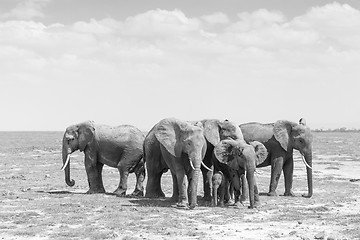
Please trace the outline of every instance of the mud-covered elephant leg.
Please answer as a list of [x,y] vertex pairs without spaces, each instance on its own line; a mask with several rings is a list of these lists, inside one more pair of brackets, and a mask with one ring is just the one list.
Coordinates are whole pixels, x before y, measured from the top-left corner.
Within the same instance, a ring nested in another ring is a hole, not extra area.
[[295,196],[295,195],[292,190],[293,176],[293,172],[294,166],[293,159],[291,156],[291,158],[287,160],[284,164],[283,168],[285,187],[285,191],[284,196]]
[[101,171],[102,173],[103,164],[97,162],[97,158],[96,153],[93,153],[89,151],[85,151],[85,167],[88,179],[89,186],[89,190],[87,192],[88,194],[99,193],[105,193],[105,191],[102,180]]

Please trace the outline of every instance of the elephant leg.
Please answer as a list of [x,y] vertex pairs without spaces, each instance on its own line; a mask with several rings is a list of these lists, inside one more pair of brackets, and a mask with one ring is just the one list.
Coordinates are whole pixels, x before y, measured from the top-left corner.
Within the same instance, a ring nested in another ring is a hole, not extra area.
[[259,206],[258,205],[260,201],[259,197],[259,193],[257,183],[256,177],[254,175],[254,196],[255,206]]
[[248,197],[248,184],[246,179],[245,174],[241,174],[241,193],[240,202],[243,203]]
[[273,159],[271,167],[271,176],[269,189],[268,196],[277,196],[276,190],[280,178],[284,160],[283,157],[278,157],[274,159]]
[[102,172],[103,164],[98,162],[97,161],[96,154],[94,153],[86,152],[85,155],[85,167],[87,175],[89,187],[89,189],[87,192],[87,194],[101,193],[105,193],[105,190],[103,185],[102,176]]
[[126,196],[127,184],[127,180],[129,175],[129,171],[123,168],[119,168],[120,180],[118,187],[114,192],[115,195],[119,197],[123,197]]
[[134,172],[135,172],[136,178],[136,185],[134,191],[131,195],[134,196],[144,196],[144,190],[143,183],[145,179],[145,169],[144,165],[143,160],[141,160],[138,165],[142,164],[140,165],[142,166],[137,167]]
[[148,177],[146,187],[146,192],[145,197],[152,198],[161,198],[165,197],[165,195],[161,188],[161,179],[163,172],[159,171],[161,172],[148,172]]
[[160,151],[150,151],[150,152],[146,154],[146,168],[148,177],[147,178],[146,190],[145,197],[152,198],[161,198],[165,197],[165,195],[161,188],[161,180],[162,174],[168,170],[167,166],[162,165],[162,157]]
[[292,191],[293,176],[293,172],[294,168],[293,158],[291,156],[291,159],[288,159],[285,163],[283,167],[284,178],[285,186],[285,191],[284,196],[295,196],[295,195]]
[[[214,172],[209,171],[202,166],[201,165],[201,170],[203,178],[203,187],[204,195],[203,200],[206,201],[211,201],[212,197],[211,196],[212,188],[211,184],[213,173]],[[211,168],[212,168],[212,166],[208,167]]]
[[114,194],[120,197],[122,196],[126,196],[128,177],[131,169],[139,162],[142,155],[139,151],[134,150],[132,151],[124,151],[124,152],[117,166],[120,176],[120,180],[118,188],[114,191]]
[[179,190],[177,177],[175,173],[171,172],[172,177],[173,181],[173,193],[171,199],[170,197],[170,201],[175,202],[177,202],[179,199]]
[[[225,206],[224,201],[226,197],[229,193],[229,183],[228,179],[227,179],[224,177],[219,189],[220,189],[219,198],[219,203],[220,207],[224,207]],[[229,200],[228,201],[229,203]]]
[[176,171],[176,173],[177,183],[179,191],[179,195],[178,200],[177,207],[182,208],[187,208],[188,206],[188,200],[187,187],[185,179],[185,173],[183,169]]

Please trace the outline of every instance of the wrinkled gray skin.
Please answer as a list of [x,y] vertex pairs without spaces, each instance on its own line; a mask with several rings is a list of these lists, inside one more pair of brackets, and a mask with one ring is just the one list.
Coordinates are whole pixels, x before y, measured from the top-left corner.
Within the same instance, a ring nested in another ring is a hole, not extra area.
[[[262,163],[267,157],[267,151],[264,145],[259,142],[254,141],[249,144],[242,140],[225,139],[215,146],[214,151],[214,155],[217,161],[218,161],[222,164],[226,164],[230,169],[241,172],[245,172],[245,174],[248,185],[250,204],[249,208],[253,208],[257,206],[258,192],[256,183],[255,172],[256,166]],[[240,190],[239,180],[240,175],[234,175],[231,170],[226,170],[226,168],[222,168],[224,172],[228,171],[230,176],[228,176],[229,180],[232,180],[232,184],[236,184],[236,189]],[[215,164],[215,171],[217,171],[219,164]]]
[[[207,144],[207,150],[203,162],[209,169],[213,169],[213,161],[214,163],[213,154],[214,146],[218,144],[221,140],[228,139],[232,139],[236,140],[239,139],[244,139],[240,129],[237,124],[227,120],[222,121],[215,119],[206,119],[201,121],[204,127],[204,134]],[[212,199],[211,195],[212,189],[211,184],[213,172],[209,170],[202,166],[201,165],[201,169],[203,177],[204,201],[211,201]]]
[[[88,194],[105,192],[102,179],[102,170],[104,164],[114,168],[118,168],[120,175],[120,182],[118,187],[114,193],[118,196],[125,196],[127,188],[127,181],[129,173],[135,173],[137,181],[135,189],[132,195],[143,196],[143,183],[145,176],[145,170],[143,158],[143,148],[144,134],[138,129],[129,125],[124,125],[113,127],[102,125],[96,125],[91,121],[88,121],[74,125],[69,126],[64,133],[62,151],[63,164],[66,162],[67,156],[77,150],[84,152],[85,158],[85,167],[88,179],[89,187]],[[65,180],[68,186],[73,186],[76,182],[70,178],[70,161],[65,170]]]
[[[299,124],[289,121],[278,121],[275,123],[268,124],[254,123],[250,123],[239,125],[247,142],[258,141],[264,144],[268,152],[268,158],[256,167],[263,167],[271,165],[271,176],[268,196],[277,196],[276,190],[281,173],[283,170],[285,183],[285,196],[294,196],[292,189],[294,164],[293,157],[293,149],[298,150],[304,157],[307,164],[312,168],[312,139],[313,139],[310,128],[306,126],[304,119],[300,119]],[[306,166],[307,172],[308,194],[302,196],[309,198],[313,195],[312,169]]]
[[[170,169],[173,181],[173,194],[171,200],[177,202],[177,207],[182,208],[194,208],[197,204],[197,186],[201,163],[206,151],[206,142],[203,133],[202,123],[193,124],[173,118],[168,118],[162,120],[153,127],[147,135],[144,142],[144,150],[146,166],[148,177],[145,196],[153,198],[165,196],[161,188],[161,177],[163,173]],[[187,175],[188,185],[188,190],[185,179]]]

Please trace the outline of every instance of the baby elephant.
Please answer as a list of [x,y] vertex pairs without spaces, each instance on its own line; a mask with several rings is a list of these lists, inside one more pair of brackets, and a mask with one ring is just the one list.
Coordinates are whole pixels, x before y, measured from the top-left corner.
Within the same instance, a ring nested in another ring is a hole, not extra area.
[[[227,187],[228,189],[228,184],[224,175],[221,171],[217,171],[219,172],[215,172],[212,177],[212,206],[215,207],[218,205],[218,200],[219,198],[219,203],[221,207],[224,207],[224,198]],[[219,197],[218,195],[219,193]]]

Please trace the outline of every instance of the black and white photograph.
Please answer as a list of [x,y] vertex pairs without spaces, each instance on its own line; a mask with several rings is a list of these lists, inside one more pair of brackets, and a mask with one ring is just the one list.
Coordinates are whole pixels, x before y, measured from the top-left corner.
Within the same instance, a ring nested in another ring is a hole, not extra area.
[[360,0],[354,0],[172,0],[0,0],[0,239],[15,240],[115,239],[120,240],[196,239],[203,240],[233,239],[256,240],[278,239],[283,240],[345,240],[360,239]]

